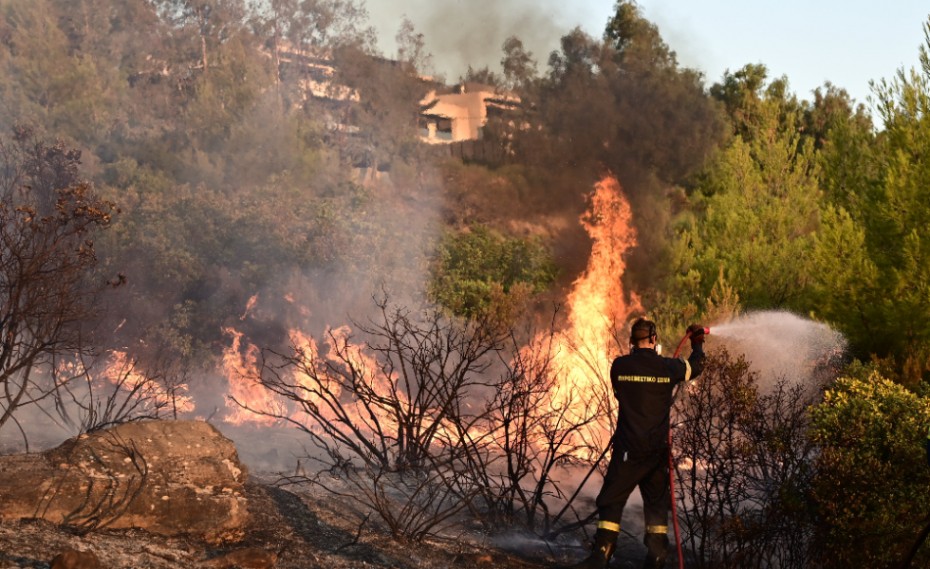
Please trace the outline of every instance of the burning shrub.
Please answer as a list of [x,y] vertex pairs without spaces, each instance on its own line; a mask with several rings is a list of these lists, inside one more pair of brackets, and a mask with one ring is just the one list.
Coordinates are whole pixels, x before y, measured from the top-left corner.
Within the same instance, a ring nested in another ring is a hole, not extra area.
[[309,482],[376,512],[396,539],[417,540],[439,533],[451,524],[453,517],[466,510],[488,526],[501,527],[521,523],[532,528],[541,521],[548,530],[551,520],[547,499],[565,497],[554,474],[560,466],[596,452],[586,446],[600,442],[586,439],[583,432],[604,409],[599,391],[567,397],[554,396],[561,373],[552,360],[559,347],[553,330],[530,345],[515,328],[505,330],[492,319],[452,320],[436,310],[420,314],[389,306],[381,300],[379,321],[357,327],[368,341],[356,342],[346,327],[329,331],[323,348],[313,339],[295,335],[291,354],[264,350],[252,378],[281,399],[250,411],[291,423],[309,436],[314,450],[309,459],[320,468],[287,480],[294,483]]
[[[460,434],[469,428],[469,401],[482,386],[482,382],[503,337],[478,321],[461,325],[436,313],[422,320],[405,310],[389,308],[386,300],[379,303],[380,321],[359,328],[369,339],[363,344],[356,343],[347,328],[329,330],[326,349],[321,351],[313,339],[294,338],[294,351],[288,355],[265,350],[259,377],[263,386],[296,406],[295,414],[278,407],[256,411],[287,420],[309,435],[317,452],[310,458],[321,464],[324,470],[308,480],[375,510],[395,537],[416,540],[437,532],[449,517],[466,508],[475,491],[472,482],[460,478],[462,458],[471,442]],[[351,489],[343,490],[329,475],[334,474]]]
[[[357,328],[364,341],[356,341],[348,327],[329,329],[323,343],[294,330],[291,352],[248,348],[243,356],[236,331],[229,359],[237,370],[243,362],[251,371],[237,372],[232,397],[260,420],[287,421],[309,435],[314,448],[312,459],[323,468],[315,475],[297,477],[296,482],[309,480],[377,512],[395,536],[415,540],[437,532],[450,517],[466,508],[479,520],[495,527],[519,524],[548,531],[571,509],[575,496],[566,498],[557,475],[565,465],[594,460],[607,445],[616,413],[606,370],[609,355],[621,346],[618,324],[640,307],[635,295],[625,293],[617,276],[624,273],[623,255],[636,241],[630,226],[630,209],[616,180],[609,176],[596,185],[591,197],[592,212],[581,220],[594,241],[589,269],[574,283],[564,320],[555,312],[546,329],[522,328],[497,310],[479,309],[465,320],[433,307],[419,312],[389,306],[386,298],[378,302],[379,317]],[[561,511],[552,517],[548,507],[561,500]],[[242,386],[241,377],[248,377],[252,383]],[[339,474],[338,484],[329,474]]]
[[187,370],[179,366],[163,363],[156,368],[143,369],[137,360],[125,352],[115,350],[110,352],[107,358],[97,358],[95,363],[104,364],[98,370],[95,366],[85,367],[83,361],[71,363],[63,368],[72,370],[71,379],[61,385],[56,397],[59,415],[68,425],[76,426],[81,433],[90,433],[127,422],[149,419],[178,418],[178,413],[194,411],[194,400],[187,394],[188,382]]

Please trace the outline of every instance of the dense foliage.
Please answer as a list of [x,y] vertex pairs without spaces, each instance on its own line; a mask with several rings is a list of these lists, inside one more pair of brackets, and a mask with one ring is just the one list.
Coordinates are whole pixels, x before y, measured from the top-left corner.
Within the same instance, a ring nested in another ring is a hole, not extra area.
[[542,246],[537,242],[516,238],[508,239],[482,226],[476,226],[468,233],[449,235],[439,244],[435,274],[432,283],[431,294],[439,304],[448,307],[456,314],[467,316],[478,316],[487,311],[507,311],[506,306],[519,305],[530,295],[544,292],[555,279],[555,268]]
[[[930,508],[930,497],[927,493],[930,477],[922,447],[930,425],[930,403],[874,372],[860,379],[841,378],[825,393],[824,401],[812,410],[812,437],[822,449],[817,461],[817,474],[812,491],[820,518],[817,540],[822,561],[836,567],[863,564],[873,567],[896,567],[914,543],[917,531]],[[926,547],[914,566],[924,566],[930,559]]]

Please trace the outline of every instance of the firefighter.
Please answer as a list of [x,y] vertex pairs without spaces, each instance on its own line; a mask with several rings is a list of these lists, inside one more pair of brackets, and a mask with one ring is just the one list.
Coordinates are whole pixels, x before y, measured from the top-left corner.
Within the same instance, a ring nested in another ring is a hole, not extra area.
[[642,318],[634,322],[631,331],[631,353],[614,359],[610,372],[611,383],[619,404],[617,428],[612,441],[613,449],[602,488],[596,500],[599,520],[591,555],[571,569],[606,569],[615,549],[624,507],[634,487],[639,486],[644,505],[645,531],[644,542],[648,551],[644,568],[660,568],[664,566],[668,548],[668,510],[670,506],[669,439],[670,415],[674,387],[701,374],[704,359],[703,346],[705,328],[695,324],[688,328],[692,352],[687,360],[664,357],[657,352],[657,333],[655,323]]

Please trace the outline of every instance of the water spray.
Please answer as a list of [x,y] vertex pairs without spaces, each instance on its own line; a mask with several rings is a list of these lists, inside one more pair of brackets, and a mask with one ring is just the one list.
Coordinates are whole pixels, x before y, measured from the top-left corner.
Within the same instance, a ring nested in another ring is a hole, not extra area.
[[768,392],[782,380],[816,390],[832,377],[846,357],[846,340],[843,335],[826,324],[787,311],[767,310],[745,313],[723,322],[713,324],[713,334],[716,339],[723,342],[731,353],[743,356],[756,376],[761,393]]

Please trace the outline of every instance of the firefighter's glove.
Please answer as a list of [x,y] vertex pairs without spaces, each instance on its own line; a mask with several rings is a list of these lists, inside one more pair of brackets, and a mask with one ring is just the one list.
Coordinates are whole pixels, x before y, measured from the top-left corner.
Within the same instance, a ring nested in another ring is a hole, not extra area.
[[692,349],[702,347],[705,339],[705,328],[699,324],[693,324],[686,329],[690,337]]

